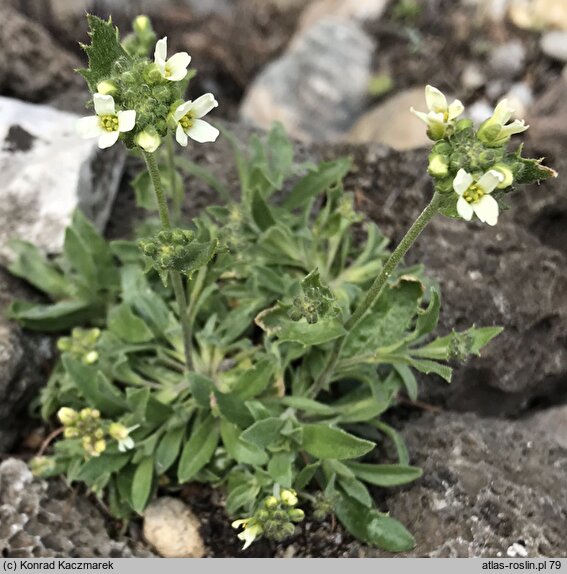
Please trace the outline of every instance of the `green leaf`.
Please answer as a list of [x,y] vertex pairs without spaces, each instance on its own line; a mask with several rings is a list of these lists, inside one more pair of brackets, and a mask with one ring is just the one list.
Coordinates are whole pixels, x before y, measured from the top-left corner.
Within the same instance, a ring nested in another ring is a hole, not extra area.
[[215,387],[214,381],[209,378],[194,372],[189,372],[189,382],[192,394],[199,406],[210,411],[211,405],[211,394],[214,393]]
[[426,374],[430,374],[433,373],[438,375],[450,384],[452,377],[453,369],[447,366],[432,360],[425,359],[407,358],[409,365],[417,370]]
[[259,360],[253,367],[242,374],[237,380],[232,387],[232,393],[244,401],[255,397],[261,394],[271,383],[275,368],[274,362],[272,358],[265,358]]
[[330,187],[343,179],[351,167],[351,162],[350,158],[341,158],[334,161],[320,163],[316,171],[308,174],[296,184],[284,202],[284,207],[290,210],[307,205],[312,198],[325,191]]
[[70,286],[67,280],[61,273],[57,271],[54,265],[49,262],[37,247],[30,243],[18,240],[12,240],[9,244],[15,255],[15,261],[9,266],[9,270],[12,274],[24,279],[41,291],[48,294],[52,299],[56,300],[64,298],[71,294]]
[[143,422],[146,420],[146,415],[149,399],[150,401],[150,389],[146,387],[142,388],[126,388],[126,399],[128,406],[137,419]]
[[408,330],[417,313],[419,301],[423,294],[423,285],[413,277],[403,277],[395,285],[387,286],[377,302],[350,333],[345,341],[344,350],[344,356],[351,356],[360,353],[376,352],[379,348],[385,348],[404,341]]
[[253,193],[251,208],[251,214],[254,221],[260,230],[264,231],[274,225],[275,225],[276,221],[269,206],[258,189],[255,189]]
[[416,545],[413,537],[400,522],[373,509],[369,509],[360,503],[347,496],[342,496],[335,507],[335,512],[340,521],[349,532],[358,539],[366,543],[390,552],[401,552],[410,550]]
[[122,415],[128,407],[123,395],[113,384],[108,381],[102,372],[93,367],[84,365],[65,353],[62,358],[63,364],[66,371],[76,387],[89,403],[93,407],[97,408],[104,414],[110,417],[116,417]]
[[295,478],[294,487],[298,489],[302,489],[306,487],[310,483],[318,469],[320,468],[320,462],[316,462],[311,464],[306,465],[298,474]]
[[366,463],[348,462],[347,465],[359,479],[376,486],[387,487],[397,486],[409,483],[417,479],[422,476],[422,471],[420,468],[398,464],[372,464]]
[[236,514],[240,510],[251,511],[253,506],[260,491],[260,487],[258,485],[246,483],[247,484],[242,484],[230,490],[226,500],[226,511],[229,516]]
[[254,422],[249,410],[241,399],[230,393],[223,393],[215,389],[214,393],[221,416],[228,421],[242,428],[246,428]]
[[318,402],[314,400],[298,396],[286,396],[281,398],[281,403],[286,406],[300,410],[308,414],[313,414],[327,416],[331,416],[336,414],[336,409],[326,404]]
[[154,336],[152,332],[145,322],[141,318],[134,314],[131,308],[128,304],[123,303],[112,308],[108,315],[108,329],[125,342],[134,344],[147,342],[153,340]]
[[165,473],[174,463],[180,451],[181,445],[185,435],[185,426],[181,426],[168,430],[161,440],[156,451],[156,468],[159,474]]
[[185,483],[192,479],[211,459],[217,446],[219,438],[219,432],[217,420],[210,414],[202,423],[194,425],[189,440],[184,447],[180,459],[178,470],[178,479],[180,483]]
[[554,179],[558,175],[556,171],[542,164],[544,158],[538,159],[530,159],[521,157],[522,147],[521,145],[516,153],[508,157],[513,162],[514,184],[529,184],[538,182],[553,177]]
[[246,429],[241,435],[241,439],[262,448],[266,448],[276,442],[280,439],[280,432],[285,422],[279,418],[271,417],[254,423],[254,424]]
[[133,509],[138,513],[141,514],[145,508],[149,498],[152,489],[152,485],[154,477],[154,460],[152,456],[148,456],[141,461],[134,473],[131,489],[131,501]]
[[88,56],[89,68],[79,70],[79,72],[86,80],[92,93],[97,92],[97,85],[100,81],[110,78],[115,62],[122,58],[130,60],[129,56],[120,44],[118,28],[113,25],[111,19],[105,21],[93,15],[87,15],[91,45],[81,45]]
[[403,364],[393,364],[394,368],[401,378],[406,389],[409,398],[414,401],[418,399],[418,384],[415,376],[412,371],[407,365]]
[[393,442],[397,452],[399,464],[405,467],[409,462],[409,453],[405,442],[400,434],[392,427],[380,421],[374,421],[373,424],[378,430],[384,434]]
[[375,447],[374,443],[359,438],[340,429],[331,427],[324,424],[303,425],[303,450],[320,459],[337,459],[339,460],[357,458],[369,452]]
[[367,489],[363,483],[354,478],[342,477],[338,477],[337,481],[347,495],[367,508],[371,508],[373,505],[373,501]]
[[255,319],[256,324],[270,335],[276,337],[283,342],[287,341],[301,344],[305,346],[312,346],[321,345],[347,334],[339,318],[334,317],[321,319],[316,323],[310,324],[303,318],[298,321],[293,321],[288,317],[287,309],[280,304],[260,312]]
[[83,325],[102,315],[102,309],[87,302],[79,300],[60,301],[52,305],[40,305],[27,302],[16,301],[9,306],[8,317],[16,320],[27,329],[51,333],[56,332],[67,331],[78,325]]
[[197,271],[208,264],[215,255],[218,245],[217,239],[205,242],[200,242],[194,241],[185,247],[185,253],[189,263],[184,268],[182,272],[190,277]]
[[114,455],[104,454],[98,457],[89,459],[81,469],[77,477],[77,480],[82,481],[90,485],[91,485],[100,478],[105,475],[110,475],[122,469],[129,461],[131,457],[131,453],[126,453],[122,454]]
[[293,472],[293,463],[295,459],[295,453],[289,452],[279,452],[272,455],[267,468],[269,474],[275,483],[279,484],[285,488],[292,488]]
[[264,450],[253,444],[244,441],[240,439],[240,431],[237,426],[233,425],[225,420],[221,420],[221,437],[228,454],[238,462],[244,464],[248,464],[258,466],[262,466],[268,462],[268,457]]
[[418,316],[415,329],[414,338],[418,338],[434,331],[437,326],[439,320],[440,306],[440,295],[437,289],[433,288],[431,291],[431,299],[427,309],[418,311]]

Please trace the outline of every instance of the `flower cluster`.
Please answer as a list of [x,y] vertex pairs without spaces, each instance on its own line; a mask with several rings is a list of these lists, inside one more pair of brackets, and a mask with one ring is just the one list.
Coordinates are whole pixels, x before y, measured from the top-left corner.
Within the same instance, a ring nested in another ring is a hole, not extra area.
[[466,110],[458,99],[449,105],[446,97],[436,88],[428,85],[424,91],[429,112],[425,113],[411,110],[416,116],[426,123],[428,136],[435,142],[429,158],[428,172],[434,178],[436,190],[445,195],[442,211],[446,215],[470,221],[475,216],[482,222],[492,226],[497,223],[503,196],[516,184],[536,181],[556,174],[551,170],[540,165],[540,161],[522,158],[519,150],[512,153],[508,152],[507,147],[511,137],[528,129],[523,120],[510,121],[514,112],[507,100],[502,100],[496,107],[492,115],[476,131],[471,120],[458,118]]
[[[185,89],[191,58],[187,52],[179,52],[168,57],[166,36],[155,43],[153,62],[144,56],[148,42],[155,38],[148,19],[143,16],[134,21],[134,35],[126,39],[123,45],[113,46],[119,56],[114,58],[103,77],[97,81],[93,96],[95,115],[82,118],[78,121],[77,128],[79,135],[86,138],[97,137],[100,149],[108,148],[121,138],[129,148],[138,147],[149,153],[155,152],[171,129],[180,145],[186,146],[189,138],[201,143],[216,141],[219,134],[218,130],[202,119],[207,114],[219,104],[210,92],[193,101],[184,101],[182,97]],[[97,54],[108,47],[94,41],[97,36],[93,35],[93,44],[88,50],[97,50]],[[91,58],[91,66],[99,60]],[[101,25],[111,26],[110,22]]]
[[122,423],[103,421],[99,409],[85,408],[78,412],[68,407],[63,407],[58,410],[57,416],[64,427],[63,436],[68,439],[80,439],[86,457],[97,457],[107,450],[107,439],[110,438],[116,441],[119,451],[124,452],[134,447],[134,442],[129,433],[137,427],[126,428]]
[[232,523],[233,528],[243,527],[243,531],[238,534],[238,538],[244,542],[243,550],[248,548],[254,540],[263,535],[272,540],[281,541],[293,534],[295,530],[294,524],[302,521],[305,517],[303,510],[296,508],[298,502],[297,493],[293,490],[288,489],[280,491],[279,496],[274,495],[266,497],[252,517],[237,520]]
[[99,355],[96,346],[101,336],[101,332],[99,328],[89,329],[77,328],[72,329],[71,337],[62,337],[58,339],[57,344],[58,349],[63,352],[69,353],[79,359],[83,364],[88,365],[94,364],[98,361]]
[[139,246],[143,253],[147,258],[149,267],[152,267],[159,272],[177,271],[183,273],[189,266],[194,256],[189,247],[195,238],[194,233],[189,230],[176,229],[172,230],[163,230],[158,233],[155,238],[143,239],[139,241]]

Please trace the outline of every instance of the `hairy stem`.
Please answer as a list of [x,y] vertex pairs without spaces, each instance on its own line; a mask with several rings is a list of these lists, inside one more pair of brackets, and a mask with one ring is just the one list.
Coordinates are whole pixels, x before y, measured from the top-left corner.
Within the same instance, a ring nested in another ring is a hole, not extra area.
[[[172,284],[178,307],[183,336],[186,368],[190,370],[191,364],[191,333],[187,311],[187,302],[181,276],[179,272],[175,271],[171,271],[170,275]],[[167,202],[163,188],[160,174],[156,159],[153,153],[143,152],[144,157],[148,171],[154,187],[158,208],[162,228],[166,230],[171,229],[171,224]]]
[[166,140],[167,155],[171,180],[172,208],[174,221],[178,222],[181,220],[182,206],[182,195],[180,192],[176,176],[175,161],[175,154],[173,138],[171,134],[168,134]]
[[355,328],[366,313],[380,297],[388,280],[408,251],[428,224],[438,211],[441,201],[441,195],[436,191],[431,200],[410,228],[388,259],[366,294],[344,326],[346,334],[336,340],[328,360],[323,370],[309,391],[310,396],[315,397],[327,384],[333,374],[347,336]]

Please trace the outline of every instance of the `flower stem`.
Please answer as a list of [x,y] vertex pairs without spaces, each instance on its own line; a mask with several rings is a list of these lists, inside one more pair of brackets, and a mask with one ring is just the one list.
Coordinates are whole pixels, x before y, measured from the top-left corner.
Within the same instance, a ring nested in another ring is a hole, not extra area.
[[441,195],[436,191],[431,200],[410,228],[392,253],[362,300],[358,305],[354,312],[344,325],[346,332],[342,337],[336,340],[328,360],[323,370],[308,392],[309,396],[314,397],[326,386],[333,374],[347,336],[358,324],[367,312],[380,297],[389,278],[395,270],[405,255],[431,220],[438,212],[441,201]]
[[[179,311],[180,321],[182,328],[184,345],[185,361],[188,370],[191,366],[191,333],[187,311],[187,302],[181,276],[179,272],[175,271],[171,271],[170,276]],[[153,153],[143,152],[144,157],[148,171],[154,187],[158,208],[162,228],[166,230],[171,229],[171,224],[167,202],[163,188],[160,174],[156,159]]]
[[175,152],[173,138],[171,134],[167,134],[166,141],[167,155],[171,180],[172,205],[173,217],[174,221],[178,223],[181,219],[182,209],[182,196],[180,192],[176,176],[175,161]]

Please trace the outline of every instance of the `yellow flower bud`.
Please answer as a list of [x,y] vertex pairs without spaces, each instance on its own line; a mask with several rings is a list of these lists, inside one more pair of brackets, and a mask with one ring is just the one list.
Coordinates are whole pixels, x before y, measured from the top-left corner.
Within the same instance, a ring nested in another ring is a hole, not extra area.
[[78,413],[73,409],[66,407],[61,407],[58,412],[57,415],[60,421],[64,426],[68,426],[73,424],[77,421],[78,417]]
[[264,504],[265,508],[270,509],[277,507],[278,503],[278,501],[276,497],[272,496],[269,496],[264,500]]
[[104,80],[97,84],[97,92],[102,95],[111,95],[115,93],[118,89],[117,85],[113,82],[108,80]]
[[111,437],[117,441],[121,441],[127,438],[129,434],[128,430],[125,426],[120,423],[112,423],[109,427],[108,432]]
[[498,172],[503,175],[503,179],[497,186],[497,188],[502,189],[509,187],[513,183],[514,179],[513,173],[510,168],[506,165],[501,163],[493,166],[492,169]]
[[438,154],[432,154],[429,159],[428,171],[431,176],[441,178],[447,176],[448,172],[448,161],[446,157]]
[[74,427],[68,427],[64,429],[64,437],[69,439],[76,438],[79,436],[79,430]]
[[106,442],[104,439],[100,439],[95,442],[94,446],[94,450],[95,456],[97,456],[106,450]]
[[134,140],[136,144],[145,151],[149,153],[155,152],[161,143],[161,138],[157,133],[153,133],[145,130],[135,136]]
[[283,490],[280,496],[283,503],[288,506],[294,506],[297,504],[298,500],[295,491],[291,490]]
[[134,19],[133,24],[133,28],[136,33],[142,33],[146,31],[151,27],[151,23],[149,18],[145,15],[139,15]]

